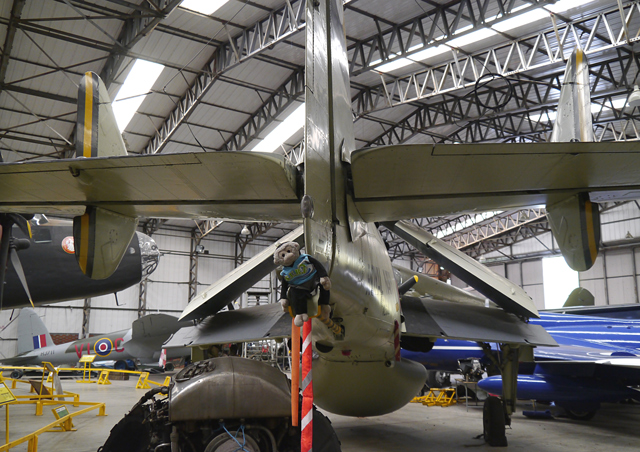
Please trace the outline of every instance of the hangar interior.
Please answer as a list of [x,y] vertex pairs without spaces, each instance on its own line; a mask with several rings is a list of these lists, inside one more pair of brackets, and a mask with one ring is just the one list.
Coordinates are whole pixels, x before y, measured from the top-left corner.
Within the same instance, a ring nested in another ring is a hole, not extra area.
[[[142,69],[145,80],[155,71],[158,76],[143,92],[125,94],[122,103],[139,100],[122,132],[129,154],[264,150],[283,154],[295,164],[302,163],[302,128],[299,109],[304,103],[304,0],[224,1],[207,2],[215,11],[197,12],[188,0],[10,0],[0,4],[0,149],[3,163],[66,158],[74,156],[77,85],[84,71],[99,73],[114,100],[138,61],[154,63]],[[351,96],[357,148],[386,144],[480,142],[545,142],[551,134],[566,60],[575,48],[582,48],[589,59],[594,131],[598,141],[637,140],[640,112],[628,102],[638,78],[640,61],[635,52],[640,31],[640,3],[636,1],[594,0],[482,0],[475,2],[452,0],[344,0],[345,24],[351,82]],[[176,315],[203,289],[295,228],[295,224],[237,223],[223,219],[172,220],[143,218],[138,229],[154,237],[162,254],[158,269],[145,281],[117,294],[44,306],[36,309],[53,334],[81,337],[127,328],[133,320],[151,311]],[[542,207],[533,206],[529,209],[414,219],[417,224],[522,286],[540,308],[546,307],[543,259],[560,254]],[[579,275],[579,285],[592,291],[597,305],[639,303],[640,206],[637,201],[602,203],[602,247],[594,268]],[[392,261],[437,277],[438,267],[381,225]],[[273,273],[235,303],[241,307],[276,301],[277,281]],[[17,331],[9,310],[0,312],[0,355],[8,358],[15,353]]]

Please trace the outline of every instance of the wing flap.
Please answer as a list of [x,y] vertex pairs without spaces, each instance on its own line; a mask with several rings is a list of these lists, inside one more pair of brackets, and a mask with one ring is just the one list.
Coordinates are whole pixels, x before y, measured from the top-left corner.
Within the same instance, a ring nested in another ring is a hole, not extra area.
[[418,282],[410,289],[424,296],[429,296],[439,300],[443,300],[456,302],[473,303],[477,303],[484,304],[484,299],[473,294],[424,274],[411,270],[407,268],[392,264],[393,268],[401,274],[403,282],[415,276],[418,277]]
[[254,341],[265,339],[274,339],[287,337],[291,336],[291,317],[283,311],[280,303],[276,303],[237,310],[221,312],[195,326],[185,327],[181,329],[165,343],[165,348],[188,347],[193,347],[201,345],[207,345]]
[[579,192],[600,191],[630,192],[640,188],[636,169],[640,164],[640,142],[584,143],[523,143],[513,144],[497,143],[475,144],[401,145],[364,149],[352,153],[351,168],[355,203],[364,221],[388,221],[406,218],[425,217],[468,211],[483,211],[546,204],[549,194],[560,193],[570,196]]
[[267,274],[276,268],[273,259],[273,255],[279,244],[290,241],[296,241],[302,245],[304,234],[303,227],[301,226],[296,229],[246,262],[236,268],[224,277],[208,287],[191,300],[181,315],[180,320],[192,320],[206,317],[215,314],[254,285]]
[[176,317],[165,314],[149,314],[135,320],[132,324],[132,339],[137,340],[165,334],[168,335],[172,334],[179,330],[181,327]]
[[259,221],[282,220],[295,220],[300,218],[296,169],[278,155],[243,152],[200,153],[111,157],[8,164],[0,165],[0,211],[53,213],[68,212],[75,213],[86,205],[100,207],[123,215],[153,217],[230,218]]
[[541,326],[523,322],[515,316],[499,309],[473,305],[462,306],[458,303],[422,299],[410,297],[403,297],[401,301],[402,310],[405,320],[406,336],[437,337],[484,342],[508,343],[538,346],[553,346],[557,345],[555,341]]
[[402,221],[395,223],[384,223],[385,226],[437,263],[448,270],[504,309],[515,314],[527,317],[539,317],[538,312],[532,300],[522,288],[492,271],[465,254],[452,247],[436,237],[412,223],[407,221]]

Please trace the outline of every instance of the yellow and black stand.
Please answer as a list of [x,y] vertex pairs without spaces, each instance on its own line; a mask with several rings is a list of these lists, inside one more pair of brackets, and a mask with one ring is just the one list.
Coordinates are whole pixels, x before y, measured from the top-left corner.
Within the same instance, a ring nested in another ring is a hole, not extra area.
[[69,416],[69,411],[65,405],[62,405],[52,409],[52,411],[56,419],[59,420],[63,418],[68,417],[66,420],[59,425],[55,426],[47,431],[53,432],[57,432],[76,431],[72,422],[72,420]]
[[85,355],[80,358],[79,362],[84,364],[83,372],[83,376],[82,380],[76,380],[76,383],[96,383],[96,381],[91,379],[91,364],[95,359],[97,355]]
[[2,379],[0,374],[0,406],[5,404],[6,410],[6,444],[9,444],[9,405],[17,400],[15,397]]

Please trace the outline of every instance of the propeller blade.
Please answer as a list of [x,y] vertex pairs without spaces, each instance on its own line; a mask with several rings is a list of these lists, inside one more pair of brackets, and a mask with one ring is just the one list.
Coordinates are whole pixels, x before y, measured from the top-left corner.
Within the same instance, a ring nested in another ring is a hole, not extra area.
[[29,218],[28,218],[20,214],[8,213],[10,214],[6,214],[11,222],[17,225],[24,234],[31,239],[32,237],[32,233],[30,224],[28,220],[34,216],[30,214]]
[[10,242],[11,228],[11,220],[3,216],[0,219],[0,228],[1,232],[0,245],[0,311],[3,306],[4,287]]
[[32,307],[35,307],[30,293],[26,279],[21,262],[15,250],[10,250],[10,256],[12,264],[28,297]]

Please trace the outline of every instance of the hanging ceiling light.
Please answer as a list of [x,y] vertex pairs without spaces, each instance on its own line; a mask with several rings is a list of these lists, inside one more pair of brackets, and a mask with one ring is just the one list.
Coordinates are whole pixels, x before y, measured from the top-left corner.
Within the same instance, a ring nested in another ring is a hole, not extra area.
[[241,235],[249,235],[251,233],[247,225],[243,225],[243,227],[241,231],[240,232]]
[[629,97],[628,101],[628,105],[632,107],[636,107],[640,106],[640,90],[638,86],[639,85],[635,85],[633,91]]

